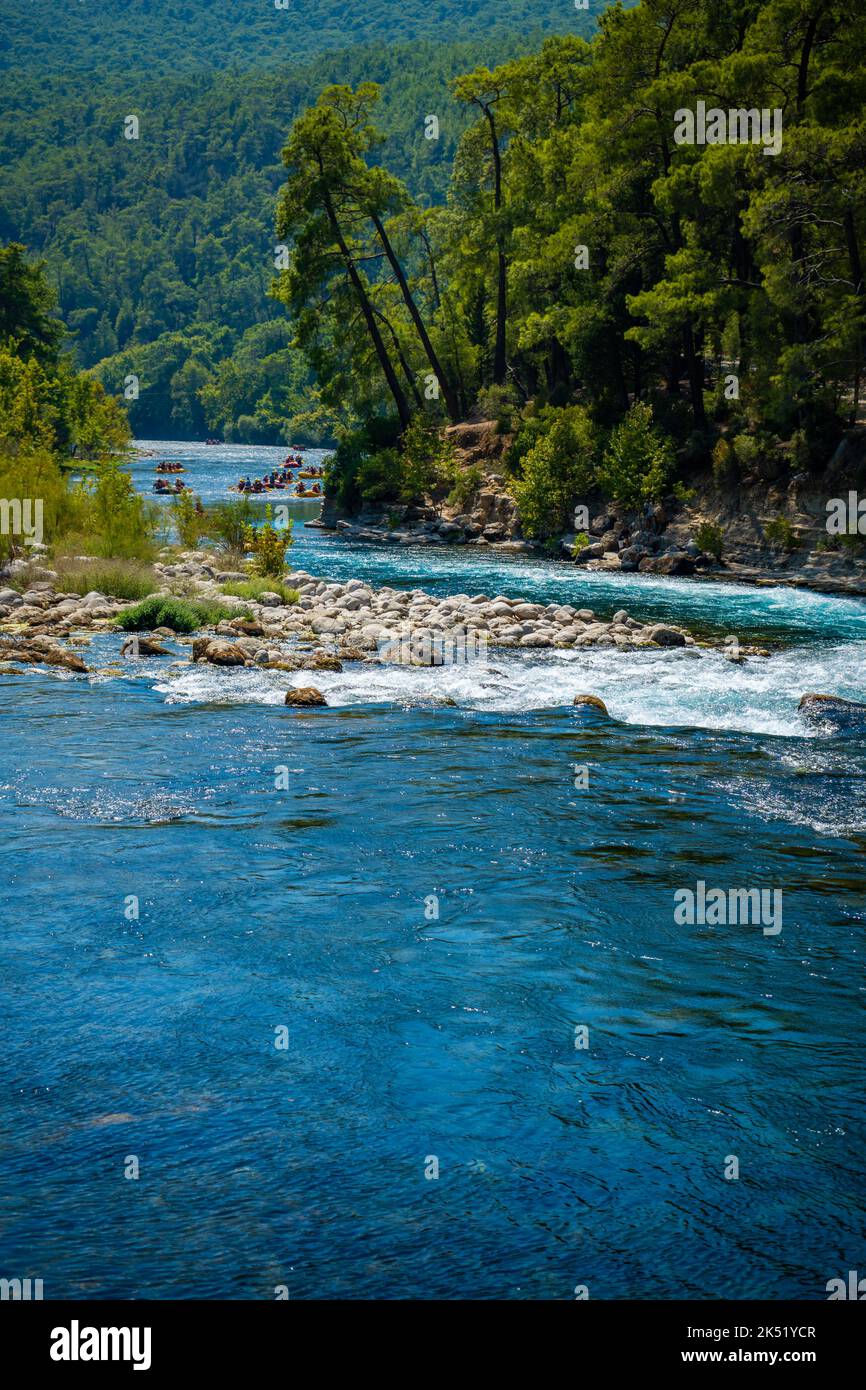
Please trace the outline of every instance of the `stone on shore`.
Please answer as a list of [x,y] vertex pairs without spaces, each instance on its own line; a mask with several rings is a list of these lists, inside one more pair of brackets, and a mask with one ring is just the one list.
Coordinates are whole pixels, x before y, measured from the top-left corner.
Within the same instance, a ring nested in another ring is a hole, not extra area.
[[655,624],[648,629],[646,635],[648,640],[654,642],[660,646],[677,647],[686,645],[686,636],[679,630],[664,624]]

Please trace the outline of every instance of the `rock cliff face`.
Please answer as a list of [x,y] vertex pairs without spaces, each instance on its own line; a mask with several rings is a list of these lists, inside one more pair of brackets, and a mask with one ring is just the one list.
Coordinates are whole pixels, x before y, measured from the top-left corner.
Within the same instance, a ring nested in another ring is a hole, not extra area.
[[[866,430],[849,431],[821,473],[797,472],[781,457],[721,483],[708,468],[689,477],[686,494],[632,509],[596,500],[581,548],[575,549],[578,538],[573,532],[547,542],[543,548],[588,568],[682,576],[705,572],[759,582],[788,582],[833,591],[866,593],[866,534],[832,537],[827,529],[827,504],[833,497],[844,498],[859,483],[866,513]],[[418,505],[375,504],[353,518],[339,513],[331,499],[326,499],[319,524],[368,540],[407,544],[491,546],[514,552],[542,548],[522,536],[518,509],[508,487],[504,456],[512,437],[498,432],[494,421],[478,421],[449,426],[446,431],[464,486],[441,485]]]

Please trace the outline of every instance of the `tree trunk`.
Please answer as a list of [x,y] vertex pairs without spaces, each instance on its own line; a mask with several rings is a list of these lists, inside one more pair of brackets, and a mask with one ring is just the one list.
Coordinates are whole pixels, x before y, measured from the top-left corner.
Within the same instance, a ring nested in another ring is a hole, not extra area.
[[413,374],[404,354],[397,334],[389,319],[379,309],[374,309],[377,318],[381,320],[388,330],[391,336],[396,354],[409,388],[413,395],[418,409],[423,411],[423,401]]
[[501,157],[494,117],[489,105],[485,104],[482,108],[487,118],[491,135],[491,145],[494,169],[494,209],[497,215],[497,310],[493,374],[494,384],[504,385],[506,374],[507,265],[499,216],[502,204],[502,180]]
[[374,349],[396,407],[402,431],[407,428],[411,420],[411,412],[407,399],[398,379],[375,319],[374,312],[357,269],[346,244],[329,195],[325,194],[324,200],[325,210],[351,282],[356,293]]
[[401,265],[397,257],[383,224],[377,214],[371,213],[371,217],[384,250],[394,272],[405,303],[415,326],[431,367],[436,377],[443,395],[450,419],[455,423],[459,418],[459,409],[454,392],[445,374],[416,305]]

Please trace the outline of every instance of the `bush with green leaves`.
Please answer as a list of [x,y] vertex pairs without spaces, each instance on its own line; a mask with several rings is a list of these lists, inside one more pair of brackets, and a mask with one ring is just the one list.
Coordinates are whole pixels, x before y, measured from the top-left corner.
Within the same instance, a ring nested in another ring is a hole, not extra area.
[[715,483],[721,489],[725,489],[731,486],[737,479],[739,474],[738,459],[730,440],[722,436],[717,440],[712,453],[712,470]]
[[518,394],[513,386],[493,384],[483,389],[479,394],[477,402],[477,410],[482,418],[493,420],[498,433],[509,433],[513,430],[518,412]]
[[484,477],[482,470],[478,465],[471,465],[467,468],[455,467],[452,472],[452,486],[446,498],[448,505],[463,509],[471,496],[481,487]]
[[717,524],[705,521],[699,524],[695,531],[695,541],[701,551],[714,556],[717,560],[721,559],[723,549],[724,539],[722,528]]
[[738,435],[731,441],[733,450],[738,463],[745,469],[752,467],[757,460],[759,452],[757,442],[753,436],[744,433]]
[[764,534],[767,541],[772,545],[789,553],[795,551],[800,543],[799,533],[787,517],[780,515],[768,522],[764,528]]
[[240,616],[248,616],[248,610],[240,610],[215,600],[189,601],[178,598],[153,595],[119,614],[115,621],[125,631],[145,631],[160,627],[166,627],[178,633],[189,634],[201,627],[214,626],[221,621]]
[[564,408],[546,408],[523,422],[509,458],[520,470],[520,476],[511,483],[511,490],[517,504],[523,533],[532,539],[543,539],[570,529],[576,503],[590,494],[595,486],[597,447],[596,433],[587,411],[580,405]]
[[355,429],[345,432],[333,454],[324,461],[324,492],[340,509],[350,513],[357,513],[367,501],[397,499],[399,488],[399,457],[396,450],[399,437],[399,423],[395,417],[376,416],[369,419]]
[[209,521],[206,513],[197,511],[196,506],[197,500],[191,490],[186,489],[174,497],[172,503],[172,516],[181,544],[188,549],[196,549],[201,539],[209,533]]
[[258,527],[248,526],[245,531],[244,544],[245,550],[252,553],[251,566],[252,573],[261,577],[273,577],[280,578],[284,572],[286,552],[292,543],[292,523],[290,519],[284,528],[279,529],[273,525],[273,509],[269,503],[266,508],[264,524]]
[[400,461],[401,474],[399,492],[400,501],[409,504],[420,502],[426,494],[454,473],[454,451],[436,426],[432,425],[421,415],[415,415],[402,437]]
[[652,408],[644,402],[638,401],[633,404],[624,418],[613,430],[598,470],[598,484],[607,497],[633,507],[661,497],[669,486],[675,463],[674,445],[654,422]]
[[244,548],[247,529],[252,525],[258,514],[258,510],[249,496],[245,494],[238,498],[218,503],[208,510],[208,527],[211,538],[215,540],[220,549],[237,553],[242,552]]

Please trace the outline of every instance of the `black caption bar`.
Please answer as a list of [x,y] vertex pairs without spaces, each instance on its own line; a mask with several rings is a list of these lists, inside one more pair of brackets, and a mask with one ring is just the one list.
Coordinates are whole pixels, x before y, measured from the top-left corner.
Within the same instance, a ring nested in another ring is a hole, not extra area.
[[299,1300],[292,1302],[7,1302],[0,1304],[0,1322],[6,1365],[12,1357],[23,1369],[61,1379],[98,1377],[102,1370],[155,1380],[180,1373],[257,1373],[269,1362],[289,1366],[298,1347],[315,1348],[323,1363],[345,1357],[357,1368],[391,1362],[390,1343],[381,1339],[406,1330],[424,1336],[423,1366],[429,1377],[441,1347],[443,1373],[454,1373],[452,1334],[469,1335],[479,1368],[511,1348],[549,1361],[552,1337],[565,1339],[558,1350],[585,1363],[588,1354],[609,1371],[667,1372],[673,1369],[760,1367],[771,1372],[793,1366],[831,1374],[858,1363],[863,1343],[863,1310],[840,1302],[691,1302],[457,1303],[329,1303]]

